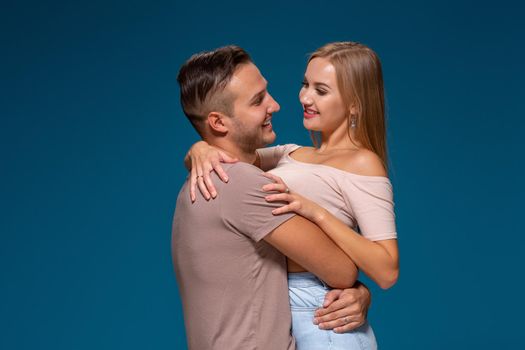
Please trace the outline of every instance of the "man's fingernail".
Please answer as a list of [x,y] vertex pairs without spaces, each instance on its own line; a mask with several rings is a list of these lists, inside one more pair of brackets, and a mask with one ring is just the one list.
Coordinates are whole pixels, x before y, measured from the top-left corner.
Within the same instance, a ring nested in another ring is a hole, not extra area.
[[313,323],[315,325],[317,325],[319,322],[320,321],[316,318],[314,318]]

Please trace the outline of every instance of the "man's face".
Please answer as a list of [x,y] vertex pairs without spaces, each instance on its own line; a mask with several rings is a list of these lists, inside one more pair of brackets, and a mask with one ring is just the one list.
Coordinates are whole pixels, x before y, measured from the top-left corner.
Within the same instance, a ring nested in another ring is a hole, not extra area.
[[238,67],[226,89],[233,94],[234,98],[233,107],[233,115],[231,121],[230,133],[236,144],[245,152],[250,153],[273,142],[276,137],[271,124],[272,113],[279,111],[280,106],[267,91],[267,83],[256,66],[252,62]]

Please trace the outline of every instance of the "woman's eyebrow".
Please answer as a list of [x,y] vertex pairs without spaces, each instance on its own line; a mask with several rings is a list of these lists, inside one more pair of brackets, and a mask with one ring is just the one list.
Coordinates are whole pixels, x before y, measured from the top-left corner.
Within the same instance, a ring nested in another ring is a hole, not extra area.
[[[329,89],[331,89],[331,87],[325,83],[319,82],[312,82],[311,84],[315,85],[317,87],[323,86]],[[305,75],[303,79],[304,82],[308,82],[308,80]]]

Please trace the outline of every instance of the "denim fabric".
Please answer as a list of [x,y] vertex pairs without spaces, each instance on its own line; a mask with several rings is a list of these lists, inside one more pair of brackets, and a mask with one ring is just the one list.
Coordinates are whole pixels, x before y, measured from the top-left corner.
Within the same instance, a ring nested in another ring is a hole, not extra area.
[[333,332],[333,330],[320,330],[318,326],[313,324],[314,313],[317,308],[321,307],[324,300],[324,296],[331,289],[311,273],[306,272],[302,273],[288,273],[289,295],[292,317],[292,331],[297,343],[297,350],[374,350],[378,348],[372,328],[366,323],[353,331],[348,333],[340,334]]

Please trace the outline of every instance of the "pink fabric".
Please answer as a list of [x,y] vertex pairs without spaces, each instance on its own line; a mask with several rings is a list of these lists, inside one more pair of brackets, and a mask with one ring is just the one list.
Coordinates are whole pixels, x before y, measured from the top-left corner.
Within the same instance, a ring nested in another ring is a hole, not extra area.
[[173,224],[172,241],[172,255],[183,308],[189,350],[231,350],[266,349],[295,350],[295,341],[291,335],[291,316],[288,297],[286,261],[283,255],[262,238],[295,215],[289,214],[275,216],[270,212],[280,204],[267,202],[262,187],[270,182],[259,169],[246,163],[239,162],[234,164],[223,164],[230,179],[228,185],[220,181],[215,173],[210,174],[219,194],[215,200],[206,201],[197,189],[197,202],[191,203],[189,193],[189,180],[184,184],[178,196]]
[[358,226],[361,234],[368,239],[374,241],[397,238],[392,187],[389,178],[378,176],[366,176],[350,173],[330,166],[300,162],[293,159],[288,154],[301,146],[289,144],[258,150],[261,161],[261,166],[266,166],[268,170],[272,165],[276,167],[270,172],[282,178],[290,189],[314,201],[326,209],[339,219],[354,229]]

